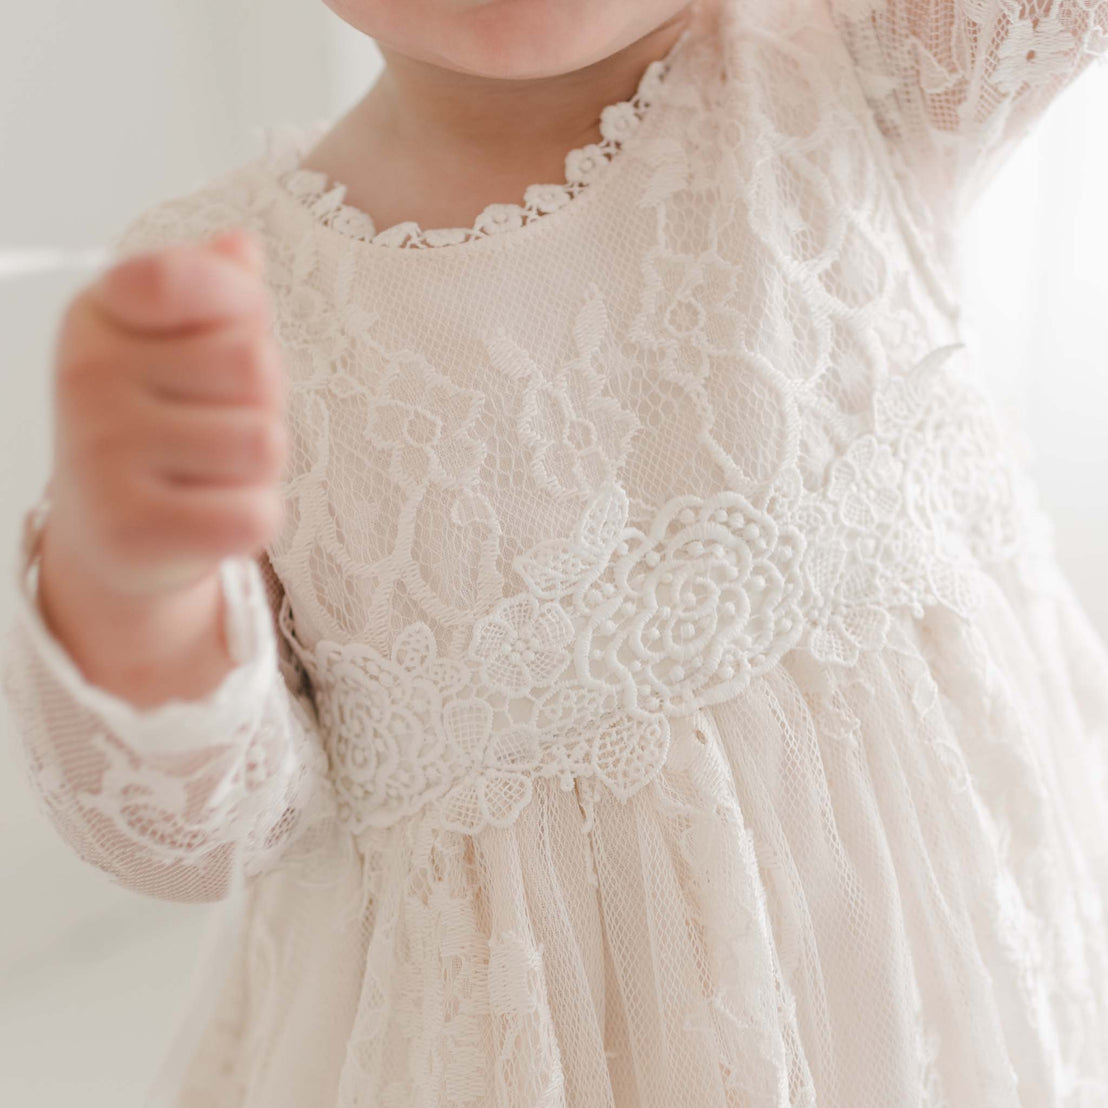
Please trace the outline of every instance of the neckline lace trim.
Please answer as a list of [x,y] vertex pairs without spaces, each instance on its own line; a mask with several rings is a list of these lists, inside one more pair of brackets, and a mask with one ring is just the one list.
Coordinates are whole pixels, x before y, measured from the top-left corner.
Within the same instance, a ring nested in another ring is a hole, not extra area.
[[319,171],[303,169],[300,162],[336,121],[322,117],[302,126],[290,124],[260,128],[265,150],[262,158],[273,170],[277,184],[309,210],[321,224],[352,239],[374,246],[393,248],[439,248],[508,233],[560,209],[598,181],[638,129],[650,107],[658,101],[667,77],[693,31],[688,27],[663,58],[648,64],[631,99],[605,106],[600,117],[601,141],[570,150],[565,159],[565,181],[559,184],[533,184],[525,190],[522,204],[493,203],[485,207],[470,228],[423,228],[415,221],[402,221],[379,232],[370,214],[345,202],[347,186]]

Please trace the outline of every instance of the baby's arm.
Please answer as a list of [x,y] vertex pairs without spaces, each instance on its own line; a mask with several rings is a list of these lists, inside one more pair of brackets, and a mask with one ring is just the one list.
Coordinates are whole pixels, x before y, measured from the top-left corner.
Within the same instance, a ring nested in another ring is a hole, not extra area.
[[161,899],[186,902],[212,902],[228,895],[232,847],[247,877],[272,869],[295,848],[309,850],[333,816],[333,799],[310,688],[284,636],[275,633],[274,618],[280,614],[284,591],[266,556],[230,558],[223,565],[228,641],[235,646],[235,666],[208,696],[141,709],[89,683],[44,623],[37,599],[37,541],[45,499],[27,514],[19,571],[17,615],[0,652],[0,679],[24,748],[28,780],[45,814],[76,853],[124,887]]
[[[275,619],[288,613],[282,586],[266,556],[279,497],[277,368],[259,309],[265,290],[241,236],[192,247],[238,221],[230,181],[218,180],[197,193],[161,204],[133,221],[114,245],[119,255],[152,254],[136,267],[116,267],[75,300],[66,316],[57,350],[55,467],[46,493],[26,516],[17,583],[17,617],[0,649],[0,680],[22,743],[30,783],[55,827],[80,856],[126,887],[169,901],[214,901],[236,889],[230,878],[261,873],[316,843],[334,808],[311,692]],[[205,323],[203,330],[176,331],[182,322]]]
[[966,212],[1003,160],[1058,93],[1108,49],[1108,0],[823,0],[846,44],[875,119],[911,172],[930,207],[945,218]]

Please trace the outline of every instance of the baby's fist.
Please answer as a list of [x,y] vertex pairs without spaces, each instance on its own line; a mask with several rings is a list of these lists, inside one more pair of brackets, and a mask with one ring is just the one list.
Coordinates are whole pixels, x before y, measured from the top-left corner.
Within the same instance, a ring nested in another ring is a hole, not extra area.
[[56,546],[76,558],[107,590],[127,595],[177,591],[213,574],[223,556],[258,553],[280,528],[284,516],[279,487],[288,448],[285,426],[286,383],[278,349],[270,334],[271,312],[258,246],[240,230],[201,244],[180,245],[133,257],[111,268],[75,298],[65,314],[58,338],[55,378],[55,449],[50,526]]

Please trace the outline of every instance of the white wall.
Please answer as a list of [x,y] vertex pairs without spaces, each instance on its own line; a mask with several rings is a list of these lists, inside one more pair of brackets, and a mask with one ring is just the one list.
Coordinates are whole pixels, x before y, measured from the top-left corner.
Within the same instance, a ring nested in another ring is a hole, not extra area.
[[1108,637],[1108,581],[1104,572],[1108,548],[1108,247],[1108,65],[1094,66],[1052,105],[1045,118],[1018,149],[973,213],[964,241],[967,300],[985,369],[998,396],[1024,426],[1043,500],[1054,521],[1060,561],[1102,634]]
[[[353,102],[373,80],[378,59],[371,43],[342,25],[318,0],[37,0],[5,6],[0,44],[0,254],[15,247],[98,247],[149,204],[187,190],[246,157],[256,125],[335,114]],[[1064,96],[981,204],[969,232],[971,282],[988,369],[1007,402],[1025,415],[1047,501],[1057,521],[1063,562],[1103,631],[1108,629],[1108,589],[1099,570],[1108,549],[1108,441],[1100,414],[1108,409],[1108,367],[1105,363],[1108,149],[1102,139],[1108,107],[1108,74],[1100,70]],[[161,904],[118,889],[66,851],[37,810],[26,788],[5,713],[0,711],[0,1103],[30,1108],[136,1108],[178,1012],[206,909]],[[49,377],[53,336],[62,307],[89,274],[57,271],[0,283],[0,624],[9,623],[18,517],[46,480],[50,446]]]

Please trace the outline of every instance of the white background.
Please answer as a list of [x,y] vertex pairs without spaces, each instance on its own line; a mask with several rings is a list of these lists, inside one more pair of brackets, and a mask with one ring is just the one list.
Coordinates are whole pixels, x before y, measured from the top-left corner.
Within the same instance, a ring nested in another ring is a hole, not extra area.
[[[19,518],[46,481],[50,451],[49,394],[53,336],[62,308],[91,272],[47,272],[5,280],[2,258],[22,249],[100,247],[140,210],[187,191],[252,155],[255,127],[289,120],[304,122],[344,111],[371,85],[380,60],[371,42],[345,26],[316,0],[27,0],[6,6],[0,26],[0,567],[0,625],[9,622]],[[1108,585],[1101,570],[1108,550],[1108,439],[1103,412],[1108,411],[1108,278],[1105,261],[1108,244],[1108,66],[1089,73],[1056,103],[983,198],[965,234],[971,321],[984,366],[1002,402],[1023,419],[1046,503],[1054,518],[1062,561],[1103,635],[1108,633]],[[179,1015],[202,926],[211,909],[150,901],[123,890],[69,853],[37,809],[23,782],[17,739],[0,707],[0,1101],[27,1108],[137,1108]]]

